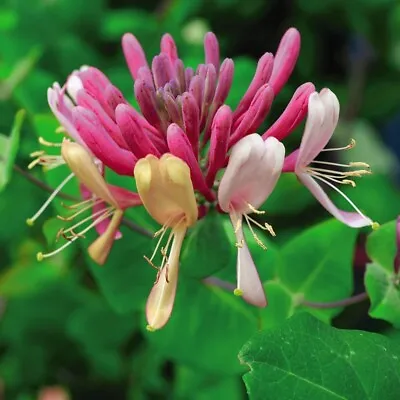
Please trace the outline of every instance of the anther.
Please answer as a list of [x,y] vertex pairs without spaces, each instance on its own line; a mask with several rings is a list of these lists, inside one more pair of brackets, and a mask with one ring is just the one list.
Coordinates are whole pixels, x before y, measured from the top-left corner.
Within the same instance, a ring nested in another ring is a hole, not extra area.
[[236,242],[235,245],[237,248],[243,248],[244,244],[244,240],[242,239],[241,238],[240,242]]
[[265,211],[259,210],[257,209],[249,203],[247,203],[247,205],[252,212],[256,214],[265,214]]
[[233,292],[235,296],[241,297],[242,295],[243,297],[243,291],[241,289],[237,288],[235,288]]
[[352,180],[345,179],[341,182],[344,184],[350,184],[353,188],[356,187],[356,183]]
[[45,146],[52,147],[61,147],[62,145],[62,143],[58,143],[50,142],[46,140],[42,137],[39,137],[38,140],[39,143]]

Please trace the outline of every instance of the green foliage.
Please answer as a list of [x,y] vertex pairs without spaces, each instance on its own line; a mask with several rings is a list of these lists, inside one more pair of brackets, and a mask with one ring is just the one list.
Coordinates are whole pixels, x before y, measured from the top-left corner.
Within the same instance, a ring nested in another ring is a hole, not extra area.
[[374,262],[368,265],[365,277],[365,285],[371,300],[371,305],[369,313],[372,317],[387,320],[395,326],[400,328],[400,280],[399,273],[394,271],[394,263],[396,252],[396,221],[384,225],[368,237],[367,248],[368,254]]
[[198,222],[190,231],[186,240],[185,245],[181,255],[182,273],[190,277],[197,278],[204,278],[209,276],[228,266],[232,265],[234,257],[234,248],[229,241],[223,226],[223,222],[224,218],[220,215],[216,213],[212,213]]
[[[352,290],[352,257],[357,231],[346,226],[335,220],[331,220],[315,226],[305,231],[286,244],[282,250],[284,262],[279,271],[279,279],[284,285],[300,302],[304,299],[308,301],[323,301],[328,302],[342,299],[350,295]],[[327,309],[325,310],[309,310],[314,314],[324,319],[329,319],[338,313],[339,309]]]
[[[280,398],[325,400],[334,399],[351,399],[358,400],[383,398],[393,400],[398,398],[400,381],[399,368],[400,346],[395,342],[381,335],[359,331],[339,330],[328,326],[307,314],[303,313],[293,317],[277,329],[258,333],[244,346],[239,355],[240,360],[252,370],[243,377],[251,400],[264,400]],[[370,360],[376,360],[379,365]]]
[[[18,174],[17,165],[54,189],[71,173],[65,165],[43,173],[38,167],[28,172],[29,154],[39,149],[57,156],[60,148],[39,145],[38,136],[50,142],[61,142],[63,136],[56,133],[59,124],[47,106],[46,89],[58,80],[62,86],[70,73],[83,65],[92,65],[102,70],[133,105],[133,83],[121,50],[121,35],[131,31],[143,45],[150,66],[164,32],[172,33],[184,64],[194,68],[204,61],[203,36],[209,29],[217,33],[222,57],[232,57],[235,62],[234,80],[227,102],[234,109],[252,81],[259,57],[266,51],[275,51],[281,34],[290,26],[296,26],[302,34],[302,50],[293,75],[274,101],[270,113],[259,134],[278,117],[299,84],[311,80],[318,89],[327,86],[334,90],[341,102],[341,123],[334,135],[334,147],[343,146],[353,136],[358,146],[350,152],[327,154],[331,162],[364,161],[370,163],[373,175],[364,177],[355,189],[345,185],[344,191],[369,217],[383,224],[399,215],[400,194],[395,178],[397,159],[381,139],[381,129],[399,109],[400,31],[400,10],[397,0],[318,1],[297,0],[288,8],[281,2],[225,0],[179,0],[158,2],[90,0],[31,0],[3,0],[0,9],[0,127],[0,145],[0,397],[21,400],[37,399],[39,390],[47,385],[61,385],[71,392],[71,398],[147,399],[170,398],[181,400],[245,399],[241,375],[246,369],[237,358],[240,347],[253,336],[240,355],[254,370],[244,376],[250,398],[398,399],[398,335],[392,332],[393,340],[357,331],[339,331],[303,314],[305,309],[323,321],[345,327],[379,330],[381,325],[366,321],[367,311],[363,305],[349,309],[318,309],[318,303],[345,299],[364,283],[372,304],[368,314],[400,328],[399,276],[393,271],[396,248],[395,221],[384,225],[371,235],[367,227],[360,233],[334,221],[319,222],[328,215],[293,174],[283,174],[272,194],[262,207],[266,214],[252,216],[261,223],[270,222],[278,235],[272,238],[257,228],[253,228],[268,250],[259,247],[250,229],[244,225],[245,235],[266,292],[269,306],[258,310],[232,294],[236,279],[236,237],[228,216],[213,211],[188,230],[182,250],[176,302],[170,322],[158,332],[145,331],[145,302],[158,273],[142,257],[151,255],[158,241],[149,236],[161,228],[141,206],[127,210],[124,217],[148,231],[145,235],[122,226],[123,237],[115,242],[105,266],[97,266],[87,254],[87,247],[98,236],[94,233],[80,239],[58,255],[37,263],[36,252],[52,251],[62,244],[58,232],[67,225],[55,216],[69,216],[72,212],[66,208],[81,198],[76,178],[61,189],[72,200],[56,199],[31,228],[24,221],[33,215],[50,195]],[[363,252],[363,234],[368,234],[367,251],[371,261],[364,276],[363,270],[353,271],[353,260]],[[107,173],[109,182],[135,191],[134,178]],[[303,125],[285,141],[287,155],[297,146]],[[349,204],[333,190],[328,194],[344,210]],[[361,35],[373,48],[358,48],[353,42]],[[25,112],[28,119],[21,130]]]
[[11,177],[12,172],[19,145],[20,137],[20,132],[25,115],[25,112],[22,110],[16,114],[13,127],[9,136],[0,135],[0,191],[2,191],[7,184]]

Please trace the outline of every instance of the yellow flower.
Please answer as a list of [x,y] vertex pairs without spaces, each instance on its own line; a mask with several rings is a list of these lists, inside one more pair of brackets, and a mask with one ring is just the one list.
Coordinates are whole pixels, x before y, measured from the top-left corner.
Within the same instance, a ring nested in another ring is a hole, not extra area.
[[149,213],[162,227],[154,236],[161,235],[155,250],[151,258],[147,259],[154,267],[153,259],[167,230],[172,229],[165,245],[161,248],[162,260],[156,280],[148,299],[146,309],[149,330],[159,329],[165,325],[171,314],[174,302],[177,284],[179,264],[179,257],[182,244],[187,229],[197,221],[198,211],[192,183],[190,176],[190,170],[186,163],[179,158],[167,153],[160,158],[150,155],[138,161],[135,167],[134,174],[136,179],[137,189],[144,206]]

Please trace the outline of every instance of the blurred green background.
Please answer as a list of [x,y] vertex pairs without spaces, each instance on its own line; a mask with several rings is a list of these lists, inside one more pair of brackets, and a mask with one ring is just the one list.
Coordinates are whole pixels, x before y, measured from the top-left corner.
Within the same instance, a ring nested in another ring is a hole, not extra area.
[[[159,50],[159,41],[163,33],[170,32],[177,42],[180,56],[188,66],[195,66],[203,61],[202,36],[211,29],[220,41],[222,57],[232,57],[235,62],[234,84],[227,103],[235,107],[251,81],[258,58],[266,51],[275,52],[282,34],[291,26],[297,27],[303,36],[299,61],[287,85],[275,101],[265,127],[279,115],[298,85],[310,80],[319,88],[328,87],[337,94],[341,103],[341,123],[335,136],[338,143],[346,144],[352,136],[359,142],[349,161],[365,161],[371,164],[375,175],[365,178],[351,193],[352,199],[375,220],[384,223],[399,215],[398,160],[400,149],[400,5],[397,0],[170,0],[162,1],[142,0],[0,0],[0,132],[9,135],[16,111],[22,108],[28,112],[22,131],[16,164],[25,171],[30,160],[29,154],[38,148],[37,136],[49,137],[57,126],[47,106],[46,90],[55,81],[63,83],[71,71],[83,65],[92,65],[101,69],[129,100],[133,100],[132,81],[122,55],[120,40],[124,32],[132,32],[140,41],[150,60]],[[219,274],[223,279],[234,279],[234,250],[229,242],[217,243],[198,264],[184,267],[174,316],[165,331],[149,334],[145,331],[144,304],[154,278],[154,271],[142,261],[142,254],[149,254],[152,244],[149,239],[123,227],[124,239],[118,242],[106,266],[98,267],[88,260],[83,249],[88,242],[71,246],[68,252],[40,264],[36,262],[36,252],[53,244],[57,227],[53,220],[41,223],[57,214],[54,207],[31,229],[24,221],[33,215],[47,197],[46,192],[14,170],[12,178],[0,197],[0,392],[0,398],[23,400],[36,399],[41,388],[55,385],[64,387],[74,399],[245,399],[245,390],[240,376],[246,369],[236,360],[239,349],[257,328],[258,312],[227,293],[198,284],[198,279],[227,265]],[[291,177],[284,177],[268,203],[268,220],[279,233],[275,242],[278,248],[303,229],[329,217]],[[340,315],[334,324],[342,327],[381,330],[387,326],[368,320],[365,306],[355,312]],[[286,294],[271,281],[271,290],[279,305],[262,316],[263,327],[269,327],[291,313]],[[46,176],[37,168],[31,173],[54,188],[66,171],[49,172]],[[361,286],[365,261],[361,244],[355,262],[355,287]],[[135,210],[129,215],[133,220],[151,230],[156,228],[143,211]],[[263,262],[275,265],[277,257],[273,245]],[[299,143],[300,129],[288,141],[288,149]],[[220,226],[230,225],[221,216],[214,217]],[[204,240],[216,241],[209,230],[204,233]],[[125,187],[134,188],[131,182],[123,180]],[[208,271],[201,270],[205,263],[210,263]],[[342,295],[351,294],[351,284]],[[41,399],[57,400],[63,397],[45,397]],[[194,261],[188,250],[185,259]],[[256,250],[256,258],[265,257]]]

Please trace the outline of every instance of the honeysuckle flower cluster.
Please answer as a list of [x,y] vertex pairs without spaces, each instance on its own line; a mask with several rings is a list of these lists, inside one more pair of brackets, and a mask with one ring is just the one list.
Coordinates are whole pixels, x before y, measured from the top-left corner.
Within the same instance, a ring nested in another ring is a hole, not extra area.
[[[42,145],[61,150],[59,154],[47,154],[43,150],[33,153],[34,159],[30,166],[41,165],[48,169],[67,164],[71,172],[28,223],[33,224],[67,182],[76,177],[80,186],[82,201],[69,207],[73,214],[59,217],[67,222],[74,221],[72,226],[61,229],[58,236],[67,239],[63,245],[50,253],[38,253],[39,260],[60,252],[94,227],[100,236],[88,247],[89,255],[100,264],[104,264],[115,240],[120,238],[119,226],[126,209],[143,205],[151,216],[163,227],[155,234],[159,239],[152,255],[144,258],[159,271],[147,302],[146,312],[150,330],[158,329],[165,325],[171,315],[178,281],[179,255],[187,231],[213,207],[229,215],[236,238],[237,256],[237,287],[235,293],[251,304],[261,307],[268,305],[265,292],[247,245],[243,227],[244,222],[257,244],[266,249],[256,230],[264,230],[275,236],[273,227],[263,220],[264,211],[258,210],[273,190],[282,172],[295,173],[327,211],[352,228],[375,224],[336,186],[342,184],[355,185],[353,178],[370,173],[369,166],[361,161],[345,165],[316,159],[322,151],[349,150],[354,144],[334,149],[326,148],[338,122],[340,102],[328,88],[316,93],[313,83],[306,82],[298,88],[283,113],[266,131],[257,133],[269,112],[274,99],[288,80],[295,65],[300,51],[300,34],[292,27],[284,35],[275,54],[265,53],[258,62],[254,77],[235,110],[225,104],[234,77],[234,62],[228,58],[221,62],[218,40],[213,33],[206,33],[204,40],[205,62],[194,69],[185,66],[179,57],[176,44],[168,33],[161,38],[161,52],[149,63],[139,42],[131,33],[123,36],[122,47],[134,84],[134,93],[140,112],[130,105],[119,90],[96,68],[86,66],[73,72],[62,87],[56,83],[48,90],[49,106],[61,125],[58,131],[64,134],[63,142],[53,143],[40,139]],[[285,147],[281,142],[307,117],[300,148],[285,157]],[[137,193],[107,183],[107,170],[136,179]],[[336,208],[319,182],[343,194],[355,212],[342,211]],[[85,216],[88,210],[92,210],[92,215]]]

